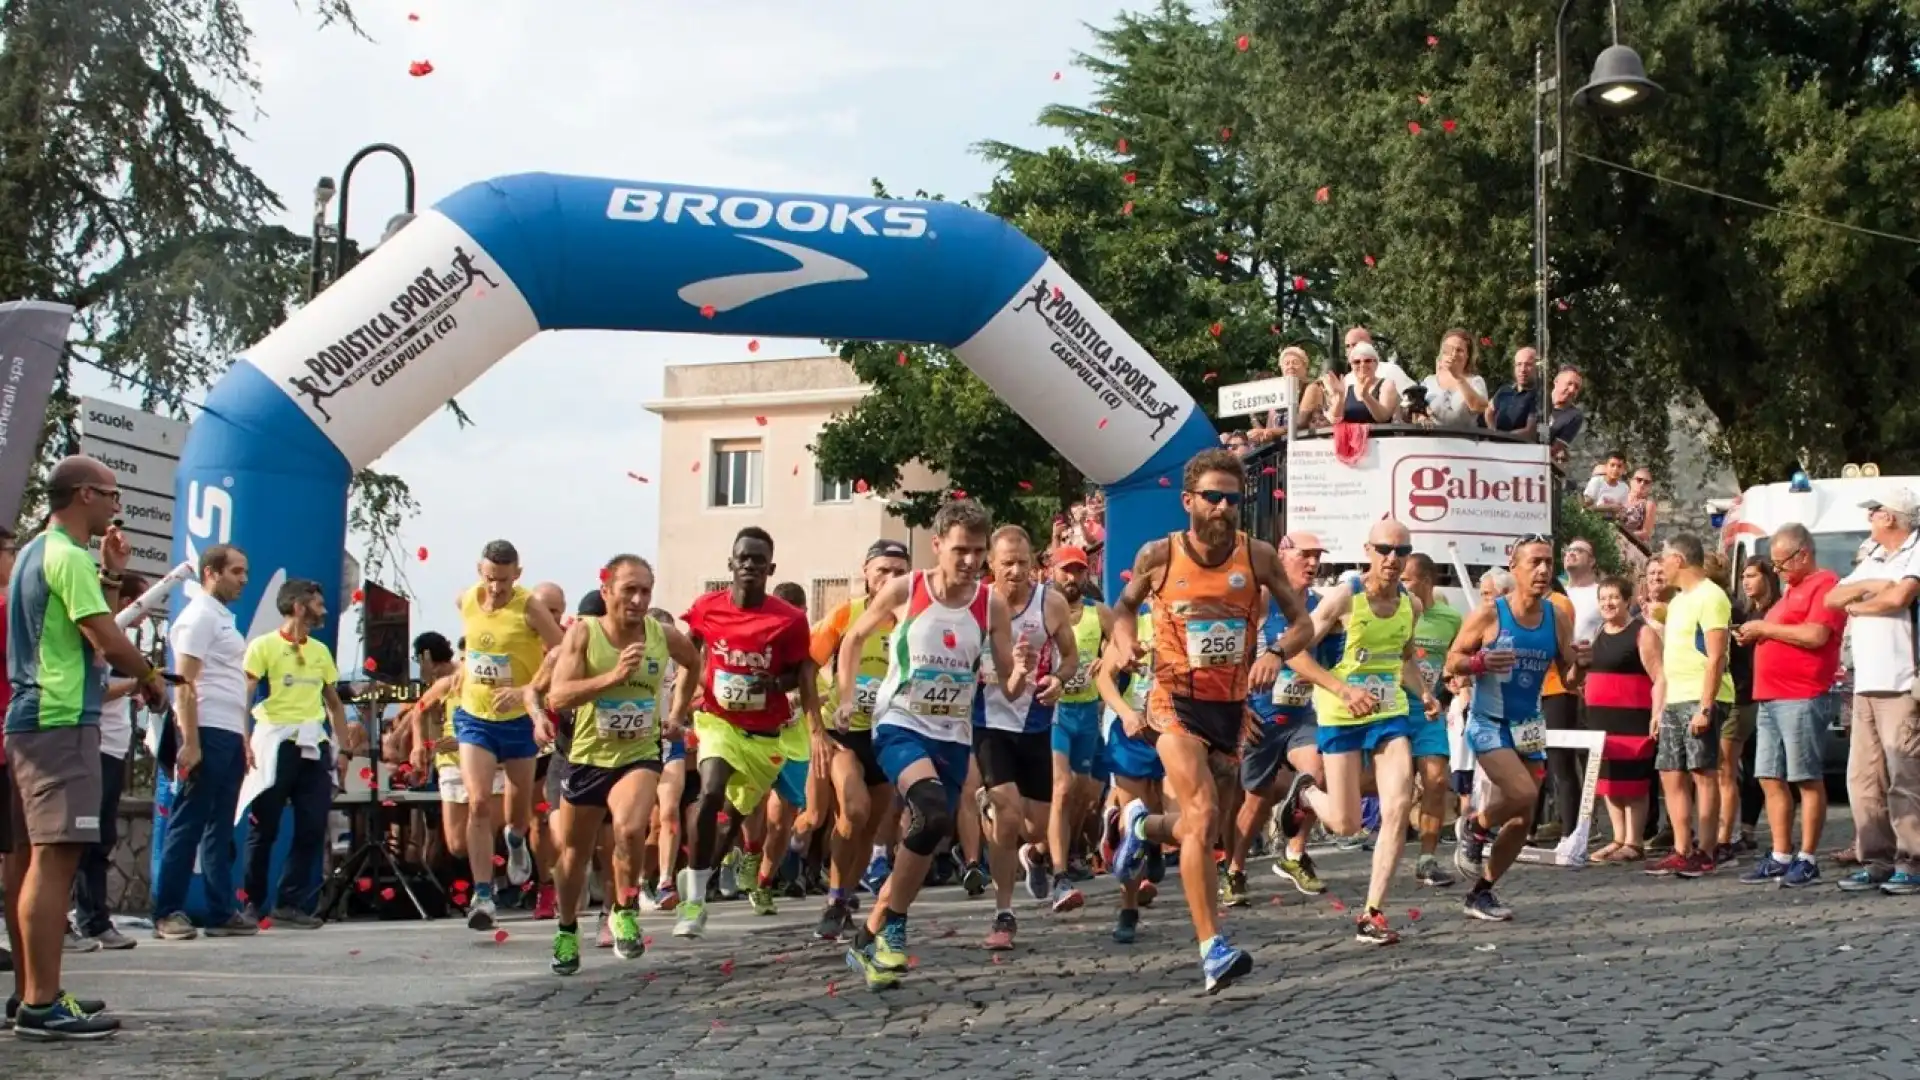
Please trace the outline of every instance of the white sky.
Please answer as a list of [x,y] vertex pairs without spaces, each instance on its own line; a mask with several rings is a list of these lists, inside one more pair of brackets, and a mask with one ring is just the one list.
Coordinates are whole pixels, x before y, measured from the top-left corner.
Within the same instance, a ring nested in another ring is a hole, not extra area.
[[[358,5],[372,43],[335,29],[323,32],[289,0],[248,4],[263,91],[239,154],[288,204],[282,223],[304,234],[310,229],[312,184],[369,142],[393,142],[414,161],[423,208],[470,182],[516,172],[543,171],[742,188],[864,195],[876,175],[897,195],[921,189],[958,199],[984,191],[993,172],[967,148],[989,137],[1035,147],[1053,140],[1032,121],[1048,102],[1085,100],[1091,85],[1070,59],[1092,44],[1084,24],[1107,25],[1128,5],[1108,0],[973,0],[959,4],[865,0],[662,2],[658,0],[375,0]],[[574,599],[616,549],[653,555],[659,528],[655,491],[624,476],[660,473],[658,421],[638,405],[660,396],[664,364],[748,359],[744,340],[724,337],[576,332],[542,335],[458,397],[478,427],[459,432],[451,416],[438,416],[399,442],[377,465],[409,480],[423,511],[406,529],[402,551],[427,547],[430,560],[405,567],[416,601],[413,630],[450,629],[452,596],[472,579],[478,549],[501,535],[518,544],[530,579],[557,579]],[[367,245],[403,204],[399,166],[381,156],[355,170],[349,229]],[[819,355],[819,342],[768,340],[756,358]],[[78,391],[134,402],[83,370]],[[357,662],[358,646],[342,640],[342,666]],[[435,65],[427,78],[408,76],[416,59]],[[555,484],[548,478],[584,476],[587,482]]]

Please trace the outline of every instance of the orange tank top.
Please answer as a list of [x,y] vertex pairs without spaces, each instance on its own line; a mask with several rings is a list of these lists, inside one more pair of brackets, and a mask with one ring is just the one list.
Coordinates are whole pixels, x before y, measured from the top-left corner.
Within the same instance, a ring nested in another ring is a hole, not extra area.
[[1220,565],[1208,567],[1197,560],[1189,547],[1186,532],[1169,536],[1169,560],[1154,598],[1153,683],[1148,710],[1163,713],[1171,712],[1174,699],[1242,704],[1247,696],[1249,667],[1257,644],[1256,630],[1261,589],[1253,574],[1247,535],[1237,532],[1233,551]]

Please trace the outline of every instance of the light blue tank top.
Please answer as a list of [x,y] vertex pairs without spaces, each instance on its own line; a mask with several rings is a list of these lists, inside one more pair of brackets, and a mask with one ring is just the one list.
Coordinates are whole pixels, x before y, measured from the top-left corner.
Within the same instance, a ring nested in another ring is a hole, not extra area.
[[1511,724],[1535,719],[1540,715],[1541,693],[1546,672],[1558,656],[1555,611],[1551,604],[1543,603],[1540,624],[1532,628],[1523,627],[1516,620],[1505,596],[1495,599],[1499,628],[1495,643],[1488,648],[1496,650],[1510,647],[1518,657],[1514,668],[1502,675],[1489,671],[1475,678],[1473,709],[1485,716],[1504,719]]

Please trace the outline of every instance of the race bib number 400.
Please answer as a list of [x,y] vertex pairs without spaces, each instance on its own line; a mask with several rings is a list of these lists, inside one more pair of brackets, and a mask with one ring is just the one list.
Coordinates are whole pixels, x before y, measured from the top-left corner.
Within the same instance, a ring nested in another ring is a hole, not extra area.
[[855,697],[855,707],[858,712],[871,714],[877,704],[878,695],[882,681],[880,678],[859,674],[856,678]]
[[490,653],[471,649],[467,657],[467,677],[482,686],[505,687],[513,685],[511,659],[507,654]]
[[1301,707],[1310,703],[1314,686],[1310,681],[1300,678],[1289,669],[1285,669],[1281,674],[1273,689],[1273,700],[1276,705],[1286,707]]
[[715,671],[711,680],[716,706],[723,710],[734,712],[756,712],[765,710],[767,706],[766,681],[757,676],[733,672]]
[[1189,665],[1194,668],[1239,664],[1245,656],[1247,639],[1247,622],[1240,618],[1194,620],[1186,626],[1186,642]]
[[909,708],[915,715],[950,719],[968,717],[971,713],[976,686],[972,673],[918,670],[912,673]]
[[1514,724],[1512,728],[1516,751],[1525,755],[1535,755],[1546,752],[1547,747],[1547,731],[1543,719],[1535,718]]
[[651,698],[639,699],[599,699],[595,701],[595,718],[598,729],[602,734],[621,739],[640,738],[655,732],[655,701]]

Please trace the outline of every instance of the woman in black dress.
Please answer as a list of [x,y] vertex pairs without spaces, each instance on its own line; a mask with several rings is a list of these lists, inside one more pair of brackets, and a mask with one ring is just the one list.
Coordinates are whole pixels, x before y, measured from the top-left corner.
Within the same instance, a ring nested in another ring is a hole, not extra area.
[[1598,600],[1603,623],[1592,644],[1591,661],[1583,688],[1587,727],[1607,733],[1597,794],[1605,800],[1614,840],[1589,857],[1594,862],[1633,862],[1645,857],[1641,843],[1653,778],[1654,739],[1650,736],[1651,720],[1665,704],[1657,699],[1661,661],[1660,637],[1629,609],[1634,586],[1620,577],[1607,577],[1599,585]]

